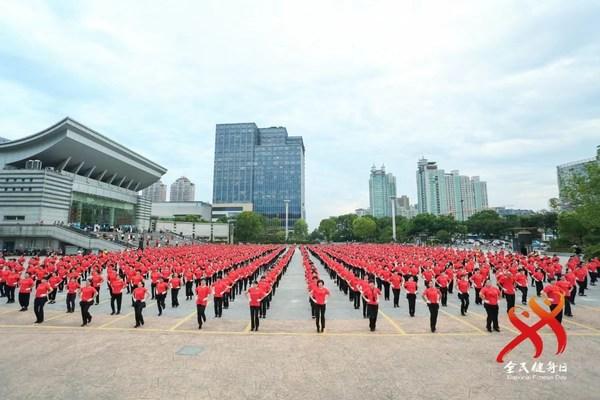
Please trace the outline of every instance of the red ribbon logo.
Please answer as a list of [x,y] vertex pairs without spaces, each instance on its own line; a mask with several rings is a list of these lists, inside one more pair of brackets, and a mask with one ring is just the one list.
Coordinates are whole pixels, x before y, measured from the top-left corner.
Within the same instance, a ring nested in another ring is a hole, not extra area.
[[[531,326],[521,321],[515,312],[515,307],[521,310],[520,314],[526,318],[529,318],[529,312],[518,306],[511,308],[508,313],[509,320],[521,333],[504,347],[497,356],[496,361],[502,364],[504,356],[514,349],[522,342],[529,338],[535,348],[534,358],[538,358],[543,353],[543,341],[538,332],[540,329],[547,325],[552,329],[557,339],[557,355],[563,353],[566,348],[567,342],[567,336],[563,326],[555,317],[563,310],[565,297],[561,294],[559,304],[550,312],[547,311],[537,303],[535,298],[529,298],[528,305],[532,310],[540,319],[538,322]],[[549,305],[551,301],[547,300],[544,303]]]

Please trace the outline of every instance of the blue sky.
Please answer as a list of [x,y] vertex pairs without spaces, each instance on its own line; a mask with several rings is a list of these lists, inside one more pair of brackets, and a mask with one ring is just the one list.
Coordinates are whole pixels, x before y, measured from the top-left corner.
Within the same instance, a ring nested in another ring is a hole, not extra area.
[[452,1],[313,1],[198,1],[148,2],[124,1],[48,2],[0,2],[0,136],[13,139],[40,131],[68,115],[169,168],[165,184],[184,174],[196,183],[198,200],[211,201],[215,123],[255,121],[259,127],[286,126],[291,135],[303,135],[306,148],[306,203],[309,226],[313,229],[322,218],[368,206],[368,177],[371,164],[383,165],[397,177],[398,193],[416,197],[415,168],[419,156],[437,161],[440,167],[487,180],[490,206],[545,209],[548,199],[557,195],[556,164],[594,156],[600,136],[600,3],[579,1]]

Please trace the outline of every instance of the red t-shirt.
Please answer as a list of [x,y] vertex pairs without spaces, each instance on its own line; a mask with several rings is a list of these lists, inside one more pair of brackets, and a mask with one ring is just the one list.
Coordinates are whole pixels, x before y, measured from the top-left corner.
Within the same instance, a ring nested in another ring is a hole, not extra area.
[[440,300],[441,296],[441,295],[440,291],[436,288],[432,287],[430,287],[425,290],[423,294],[430,304],[438,304]]
[[263,297],[264,297],[266,293],[260,288],[253,288],[251,287],[248,291],[249,299],[250,297],[249,304],[251,306],[260,306],[260,302]]
[[402,282],[402,278],[398,275],[392,275],[389,280],[391,285],[393,289],[400,289],[401,287]]
[[144,287],[138,287],[134,289],[132,294],[134,299],[137,301],[143,301],[146,295],[147,291],[148,290]]
[[409,280],[404,283],[404,287],[409,294],[415,294],[417,291],[417,282],[416,282],[412,280]]
[[120,294],[122,291],[125,285],[125,284],[122,279],[117,279],[112,282],[111,283],[111,293],[114,294]]
[[211,288],[208,286],[198,286],[196,289],[196,296],[197,294],[196,303],[198,305],[202,305],[206,306],[208,301],[208,298],[211,292]]
[[168,284],[165,282],[160,282],[156,284],[156,292],[159,294],[164,294],[167,292],[168,288]]
[[465,294],[463,293],[468,293],[470,286],[468,281],[464,280],[459,280],[457,283],[457,287],[459,292]]
[[330,293],[330,292],[327,288],[323,287],[320,288],[318,287],[312,290],[312,297],[313,297],[316,303],[316,304],[321,305],[325,304],[325,299]]
[[45,283],[41,283],[36,289],[36,294],[35,292],[36,298],[45,297],[52,289],[48,283],[47,282]]
[[363,295],[367,300],[367,304],[373,305],[377,305],[379,301],[379,296],[382,292],[376,287],[370,288],[372,287],[367,287],[364,291]]
[[85,287],[81,288],[81,292],[80,295],[81,301],[88,302],[88,301],[92,301],[94,297],[97,293],[96,289],[90,286]]
[[66,286],[68,295],[69,294],[75,294],[79,288],[81,286],[75,281],[69,281]]
[[555,305],[559,304],[561,295],[563,295],[563,293],[562,289],[558,286],[554,284],[551,284],[546,286],[543,290],[551,301],[552,304]]
[[491,286],[489,287],[485,287],[481,289],[480,293],[480,297],[484,299],[487,303],[488,304],[493,305],[497,305],[499,299],[500,293],[501,295],[500,290],[495,287]]
[[20,281],[19,287],[20,285],[19,292],[20,293],[31,293],[34,283],[33,279],[29,278],[25,278]]

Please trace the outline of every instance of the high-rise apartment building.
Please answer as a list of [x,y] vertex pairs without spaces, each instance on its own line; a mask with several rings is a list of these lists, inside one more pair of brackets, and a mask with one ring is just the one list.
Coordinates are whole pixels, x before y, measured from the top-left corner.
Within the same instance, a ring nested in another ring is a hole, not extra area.
[[392,198],[396,198],[396,181],[394,175],[385,172],[385,165],[378,169],[373,164],[371,171],[369,182],[370,208],[373,216],[377,218],[384,217],[392,215]]
[[166,200],[167,186],[160,180],[155,183],[142,191],[142,196],[148,199],[154,203],[161,202],[165,202]]
[[289,136],[285,127],[258,128],[255,123],[240,123],[238,124],[220,124],[216,126],[213,190],[213,204],[244,204],[251,203],[253,211],[270,218],[279,218],[284,225],[285,215],[285,205],[288,200],[289,227],[292,228],[296,220],[305,217],[305,188],[304,159],[305,151],[302,136]]
[[439,169],[436,163],[421,158],[417,165],[417,174],[418,212],[436,215],[452,215],[457,220],[462,221],[466,220],[474,214],[488,207],[487,184],[477,176],[471,177],[460,175],[458,170],[454,170],[447,174],[443,169]]
[[195,200],[195,185],[188,178],[184,177],[180,177],[171,185],[170,190],[170,202],[191,202]]
[[568,190],[572,185],[573,178],[576,176],[587,176],[587,166],[596,163],[600,163],[600,144],[597,147],[597,153],[595,158],[590,158],[578,161],[571,162],[557,166],[557,176],[559,192],[559,197],[561,209],[566,210],[571,208],[568,202],[567,195]]

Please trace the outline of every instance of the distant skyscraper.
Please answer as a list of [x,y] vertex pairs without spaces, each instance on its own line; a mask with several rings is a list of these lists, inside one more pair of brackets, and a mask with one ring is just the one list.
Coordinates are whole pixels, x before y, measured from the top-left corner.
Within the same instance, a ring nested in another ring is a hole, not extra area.
[[370,208],[373,216],[378,218],[392,215],[391,197],[396,197],[396,181],[394,176],[390,173],[385,173],[385,166],[382,166],[381,169],[377,169],[374,165],[371,169],[371,173],[369,182]]
[[150,200],[154,203],[161,202],[165,202],[166,200],[167,186],[160,179],[159,181],[150,186],[142,191],[142,196]]
[[417,206],[411,206],[408,196],[402,195],[396,199],[395,211],[397,216],[402,216],[409,219],[414,218],[418,213]]
[[575,176],[587,176],[587,166],[596,163],[600,163],[600,144],[597,147],[597,153],[596,157],[568,163],[557,166],[557,173],[559,193],[559,197],[561,209],[565,210],[570,208],[567,197],[567,189],[572,186],[572,181]]
[[253,203],[253,211],[271,218],[279,218],[284,225],[285,219],[285,200],[289,200],[289,224],[290,230],[297,219],[305,218],[304,156],[305,152],[302,136],[289,136],[285,127],[258,128],[255,123],[241,123],[239,124],[219,124],[216,127],[213,191],[213,204],[236,203]]
[[355,210],[355,214],[359,217],[368,216],[366,215],[371,215],[371,210],[368,208],[359,208]]
[[452,215],[456,220],[464,221],[477,212],[488,208],[487,185],[477,176],[471,178],[467,176],[460,175],[458,169],[445,174],[444,170],[438,168],[436,163],[422,159],[418,161],[417,178],[418,206],[419,213],[428,213],[436,215]]
[[195,200],[195,186],[188,178],[184,177],[180,177],[171,185],[170,190],[170,202],[190,202]]

